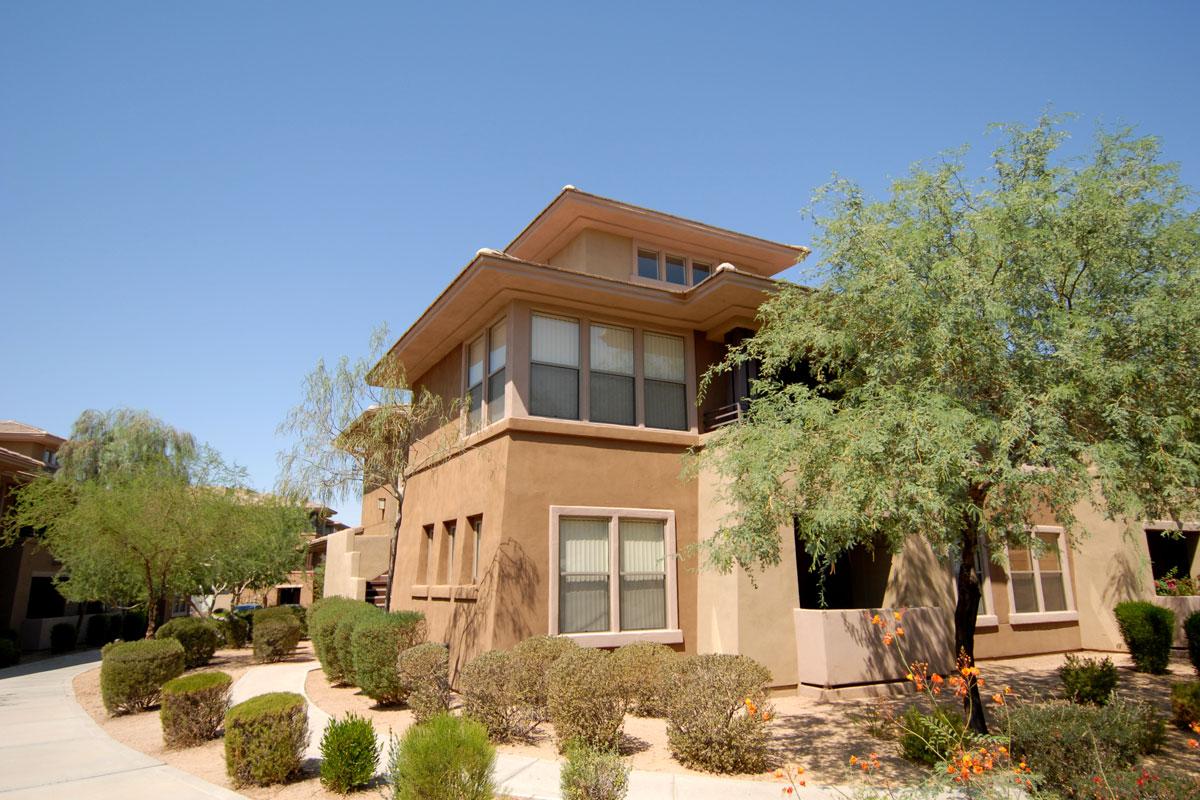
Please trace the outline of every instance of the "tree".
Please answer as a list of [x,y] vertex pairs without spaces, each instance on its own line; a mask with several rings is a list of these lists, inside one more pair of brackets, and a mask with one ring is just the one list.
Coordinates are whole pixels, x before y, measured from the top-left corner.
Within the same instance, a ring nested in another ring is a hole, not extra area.
[[[279,434],[295,437],[291,449],[280,454],[280,490],[330,504],[382,487],[394,498],[397,509],[388,564],[387,603],[390,608],[396,543],[402,519],[404,481],[416,442],[444,425],[458,407],[423,388],[414,391],[409,386],[403,366],[387,355],[388,328],[384,325],[372,333],[369,357],[353,361],[343,356],[331,370],[322,359],[304,381],[304,398],[279,426]],[[433,447],[417,460],[426,461],[442,448]]]
[[[974,660],[975,623],[982,589],[974,555],[983,543],[1000,563],[1008,545],[1041,548],[1027,527],[1033,515],[1047,508],[1075,542],[1080,534],[1071,508],[1091,499],[1110,517],[1178,519],[1196,511],[1200,472],[1200,220],[1175,166],[1160,162],[1158,141],[1123,130],[1098,133],[1089,156],[1075,163],[1062,157],[1063,120],[1043,117],[1035,127],[1003,126],[1007,139],[994,153],[989,177],[971,180],[959,151],[894,183],[888,201],[869,201],[855,184],[838,179],[816,196],[821,289],[784,288],[761,308],[759,330],[707,377],[752,359],[762,365],[745,423],[722,430],[703,455],[725,477],[736,512],[707,546],[708,561],[719,568],[778,564],[780,525],[795,525],[797,543],[825,568],[850,548],[882,541],[895,553],[910,537],[923,536],[938,554],[958,561],[954,651]],[[972,727],[987,730],[977,687],[968,700]]]

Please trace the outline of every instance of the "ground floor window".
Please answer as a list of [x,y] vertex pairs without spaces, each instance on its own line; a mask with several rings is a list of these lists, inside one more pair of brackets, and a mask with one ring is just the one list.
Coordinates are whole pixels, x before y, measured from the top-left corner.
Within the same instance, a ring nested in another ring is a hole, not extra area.
[[1056,526],[1035,526],[1033,534],[1040,544],[1039,549],[1012,547],[1008,548],[1008,581],[1011,621],[1021,621],[1023,614],[1027,620],[1036,621],[1035,617],[1074,616],[1074,600],[1071,588],[1064,529]]
[[277,605],[298,605],[301,601],[301,587],[279,587],[278,594]]
[[635,640],[643,632],[674,631],[679,625],[675,588],[675,532],[673,511],[556,506],[551,508],[551,633],[571,635],[611,634],[628,635]]

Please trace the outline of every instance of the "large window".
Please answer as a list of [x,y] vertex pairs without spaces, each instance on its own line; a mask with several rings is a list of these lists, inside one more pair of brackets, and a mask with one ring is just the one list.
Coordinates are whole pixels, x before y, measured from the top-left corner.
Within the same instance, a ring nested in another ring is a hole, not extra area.
[[506,361],[507,354],[506,339],[506,322],[502,320],[490,328],[489,335],[488,366],[487,417],[489,423],[497,422],[505,416]]
[[506,410],[505,397],[506,384],[507,332],[506,321],[502,319],[493,325],[467,346],[467,378],[466,382],[467,402],[467,434],[473,433],[481,429],[484,424],[497,422],[503,418]]
[[647,427],[685,430],[688,426],[687,409],[686,373],[684,340],[680,337],[645,332],[643,339],[644,353],[644,369],[645,423]]
[[537,416],[571,419],[579,419],[579,382],[580,375],[579,324],[577,320],[534,314],[532,318],[530,413]]
[[1040,543],[1040,554],[1029,548],[1008,548],[1008,568],[1011,621],[1016,622],[1076,618],[1066,555],[1065,535],[1061,527],[1037,526],[1032,533]]
[[551,533],[553,598],[551,623],[552,633],[576,636],[602,647],[641,639],[666,642],[680,642],[675,594],[674,513],[643,510],[551,507]]
[[592,324],[590,330],[589,416],[591,421],[629,425],[635,425],[634,346],[634,333],[631,329]]

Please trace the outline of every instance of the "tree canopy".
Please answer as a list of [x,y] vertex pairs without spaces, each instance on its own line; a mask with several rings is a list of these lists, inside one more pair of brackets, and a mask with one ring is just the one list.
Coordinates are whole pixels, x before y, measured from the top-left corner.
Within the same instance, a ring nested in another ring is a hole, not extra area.
[[708,561],[721,569],[775,564],[780,561],[779,528],[795,525],[798,544],[824,566],[851,548],[883,541],[893,552],[918,535],[948,559],[959,558],[956,646],[972,657],[980,584],[973,555],[982,542],[1000,560],[1007,544],[1040,547],[1028,528],[1033,515],[1048,508],[1073,537],[1079,533],[1072,509],[1100,488],[1104,513],[1138,519],[1179,517],[1196,513],[1200,475],[1200,219],[1174,165],[1161,162],[1158,141],[1123,130],[1099,132],[1086,158],[1064,157],[1064,120],[1045,117],[1032,127],[999,126],[1004,137],[985,176],[971,176],[961,151],[913,168],[884,201],[871,201],[852,181],[838,180],[820,190],[815,201],[820,266],[808,276],[821,289],[784,288],[760,309],[760,329],[707,377],[751,359],[762,364],[745,424],[724,428],[703,454],[725,478],[736,511],[708,545]]

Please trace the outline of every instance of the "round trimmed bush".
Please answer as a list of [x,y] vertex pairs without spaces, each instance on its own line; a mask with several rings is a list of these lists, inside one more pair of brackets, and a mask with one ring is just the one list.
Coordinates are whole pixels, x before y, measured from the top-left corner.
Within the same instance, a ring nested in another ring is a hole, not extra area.
[[160,719],[165,747],[178,748],[193,746],[218,737],[218,732],[229,707],[232,678],[226,673],[218,671],[207,671],[179,677],[166,682],[162,688]]
[[1122,636],[1138,671],[1161,674],[1167,670],[1174,633],[1174,612],[1146,601],[1127,601],[1118,604],[1114,611]]
[[410,727],[398,743],[394,743],[390,754],[388,774],[395,800],[491,800],[494,795],[493,772],[495,761],[495,752],[482,725],[471,719],[440,714],[423,723]]
[[8,638],[0,638],[0,668],[16,665],[20,659],[20,650],[17,644]]
[[416,721],[421,722],[448,710],[450,701],[449,678],[449,649],[441,643],[428,642],[403,650],[397,660],[398,679],[408,692],[406,703],[413,712]]
[[511,649],[518,701],[527,706],[538,722],[548,720],[548,677],[550,668],[563,656],[580,648],[573,640],[560,636],[535,636],[519,643]]
[[378,765],[379,751],[374,727],[368,719],[350,713],[340,720],[331,719],[324,731],[320,745],[321,758],[320,781],[324,787],[339,794],[346,794],[355,789],[370,785]]
[[665,645],[654,643],[632,643],[613,650],[611,664],[614,677],[622,687],[630,710],[638,716],[649,717],[665,717],[667,712],[667,699],[670,687],[670,676],[680,657],[678,653]]
[[260,662],[277,662],[291,655],[301,637],[301,627],[294,615],[289,615],[257,620],[253,627],[253,650],[255,659]]
[[185,662],[183,647],[177,639],[163,639],[113,643],[105,646],[102,652],[100,684],[103,703],[111,715],[141,711],[159,702],[161,687],[167,682],[183,673]]
[[668,702],[668,743],[673,756],[683,765],[711,772],[738,773],[760,772],[765,769],[767,753],[766,717],[766,687],[772,677],[768,669],[745,655],[707,654],[682,658],[673,672],[673,683]]
[[198,617],[178,617],[170,620],[156,630],[155,639],[177,639],[184,648],[186,668],[191,669],[206,665],[224,638],[219,626],[213,621]]
[[51,627],[50,636],[50,650],[52,654],[61,654],[74,650],[78,640],[78,630],[74,624],[68,623],[57,623]]
[[254,785],[268,785],[285,781],[299,771],[308,741],[306,700],[301,695],[287,692],[276,692],[256,696],[229,709],[224,718],[225,734],[224,738],[227,773],[235,786]]
[[625,711],[624,687],[615,679],[610,662],[612,657],[602,651],[590,648],[578,648],[561,656],[551,667],[548,676],[548,708],[550,719],[554,726],[560,751],[564,750],[569,742],[575,741],[596,750],[617,751],[620,742]]
[[408,696],[410,689],[400,678],[398,667],[400,654],[424,640],[425,636],[424,616],[420,612],[402,611],[363,616],[353,627],[350,640],[355,684],[369,697],[383,705],[392,705],[404,702]]
[[502,743],[528,736],[538,726],[539,720],[529,707],[520,702],[516,681],[514,660],[510,651],[489,651],[478,656],[466,664],[459,673],[458,682],[465,714],[483,725],[491,741]]
[[305,608],[297,605],[283,605],[259,609],[253,611],[253,619],[255,624],[262,620],[291,617],[297,620],[300,626],[302,638],[307,635]]
[[352,642],[355,630],[370,619],[383,616],[385,612],[373,605],[365,602],[359,602],[339,618],[334,631],[330,656],[336,665],[337,680],[344,684],[354,686],[358,685],[355,672]]

